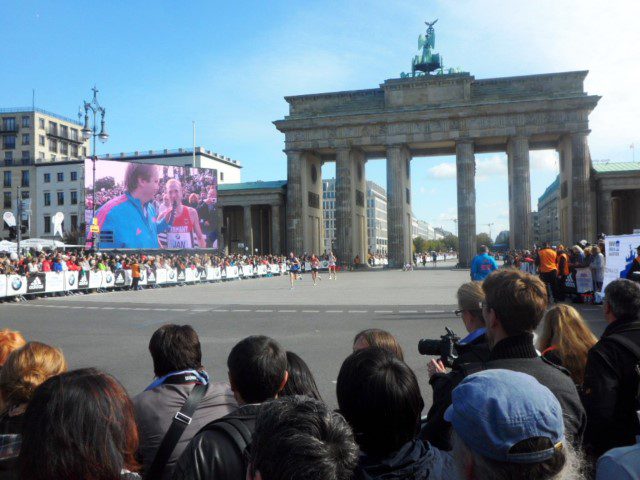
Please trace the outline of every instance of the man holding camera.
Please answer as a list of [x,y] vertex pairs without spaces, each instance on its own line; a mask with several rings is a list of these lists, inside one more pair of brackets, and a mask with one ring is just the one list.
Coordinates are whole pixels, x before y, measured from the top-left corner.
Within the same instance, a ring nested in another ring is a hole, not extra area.
[[428,435],[438,427],[442,430],[443,424],[450,428],[443,418],[446,407],[451,404],[451,391],[468,375],[482,370],[500,368],[529,374],[552,391],[561,404],[564,415],[566,435],[575,446],[581,446],[586,424],[586,415],[576,388],[567,371],[546,361],[538,355],[533,343],[533,333],[542,318],[547,306],[547,295],[544,283],[537,277],[515,269],[495,271],[485,279],[482,286],[486,298],[482,303],[482,311],[486,326],[486,336],[490,354],[487,362],[461,364],[459,369],[443,375],[446,383],[439,383],[438,389],[434,389],[433,405],[428,415],[427,423],[423,430],[427,440],[439,448],[450,449],[449,434]]

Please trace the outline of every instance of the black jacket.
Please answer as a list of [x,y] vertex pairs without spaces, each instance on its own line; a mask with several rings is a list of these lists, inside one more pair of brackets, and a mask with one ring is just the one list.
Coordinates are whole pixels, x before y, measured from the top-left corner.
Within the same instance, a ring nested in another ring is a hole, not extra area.
[[599,342],[590,350],[588,355],[582,394],[588,420],[587,430],[585,440],[590,455],[599,456],[610,448],[635,444],[635,435],[640,434],[640,428],[636,412],[635,400],[638,388],[638,375],[634,369],[639,360],[623,346],[606,337],[615,334],[622,334],[640,346],[640,321],[622,323],[617,321],[610,324],[605,330]]
[[640,282],[640,255],[637,256],[639,257],[637,257],[633,260],[631,268],[628,272],[626,276],[627,279],[632,280],[638,282]]
[[[173,476],[173,480],[244,480],[246,476],[246,466],[243,459],[243,452],[238,452],[236,445],[227,435],[217,430],[209,430],[206,425],[191,441],[177,462]],[[256,417],[261,404],[248,404],[229,414],[222,419],[237,419],[243,422],[252,433],[254,431]]]
[[529,374],[554,393],[562,407],[565,426],[565,434],[572,442],[575,447],[581,447],[586,425],[586,415],[577,390],[568,372],[563,368],[552,364],[539,357],[534,347],[532,334],[524,334],[507,338],[497,343],[490,352],[489,362],[464,365],[461,370],[455,370],[441,377],[436,383],[432,382],[434,387],[433,404],[427,416],[427,421],[422,430],[423,438],[435,446],[445,450],[451,450],[450,437],[451,425],[444,420],[444,413],[451,403],[451,392],[468,374],[487,369],[506,369]]

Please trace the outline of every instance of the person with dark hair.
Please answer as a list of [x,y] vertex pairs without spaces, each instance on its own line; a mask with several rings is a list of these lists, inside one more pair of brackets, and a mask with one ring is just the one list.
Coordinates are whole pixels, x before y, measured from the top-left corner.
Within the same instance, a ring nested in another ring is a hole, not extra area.
[[404,361],[404,357],[402,347],[394,336],[387,331],[373,328],[361,331],[354,337],[353,346],[354,351],[370,347],[379,347],[389,351],[395,355],[399,360]]
[[445,418],[453,424],[453,456],[460,479],[528,480],[577,479],[582,478],[580,461],[570,443],[565,440],[562,408],[554,394],[530,375],[509,370],[493,369],[467,376],[453,391],[453,403],[446,411]]
[[112,377],[95,369],[90,368],[73,371],[49,378],[37,389],[26,411],[21,451],[18,459],[20,478],[32,480],[73,479],[112,480],[139,479],[136,455],[138,444],[138,434],[133,411],[133,406],[122,385]]
[[632,264],[627,273],[626,278],[633,281],[640,283],[640,245],[636,248],[637,256],[633,259]]
[[[167,324],[154,331],[149,343],[149,349],[153,362],[155,380],[142,392],[133,399],[140,436],[140,453],[143,464],[143,471],[147,474],[153,465],[159,462],[163,464],[154,467],[156,478],[161,479],[171,478],[175,464],[190,441],[200,429],[209,423],[228,414],[237,408],[237,404],[229,385],[222,382],[210,382],[201,362],[201,347],[198,335],[190,325],[181,325]],[[192,414],[188,425],[174,444],[173,450],[163,458],[158,458],[160,447],[174,422],[176,414],[194,393],[195,385],[202,385],[205,389]]]
[[[534,346],[534,332],[542,319],[547,307],[547,293],[545,285],[538,277],[515,269],[503,269],[489,275],[481,284],[486,298],[481,304],[486,326],[485,333],[490,352],[487,362],[466,364],[444,376],[449,385],[439,382],[439,389],[434,391],[433,404],[428,414],[429,422],[441,422],[445,411],[451,403],[451,391],[468,375],[481,370],[496,369],[505,369],[529,374],[555,394],[564,411],[565,429],[568,439],[578,449],[581,445],[586,425],[586,415],[576,387],[568,371],[539,356]],[[448,439],[448,433],[441,431],[437,438],[426,437],[439,448],[451,449],[451,442],[439,443],[440,438]],[[443,423],[441,429],[447,424]]]
[[300,356],[293,352],[286,351],[287,361],[288,380],[281,393],[281,396],[288,396],[301,395],[318,400],[322,401],[316,382],[308,366]]
[[337,398],[340,412],[350,424],[361,452],[355,478],[364,480],[413,478],[417,479],[438,478],[448,468],[445,456],[421,440],[418,435],[421,413],[424,406],[416,376],[410,368],[389,351],[376,347],[371,347],[354,352],[344,362],[339,373],[337,383]]
[[585,440],[588,454],[597,457],[612,448],[635,444],[636,435],[640,435],[640,426],[636,412],[640,409],[638,364],[640,366],[640,284],[626,279],[619,279],[607,284],[603,307],[604,317],[608,324],[601,338],[588,353],[583,386],[583,400],[588,420]]
[[274,340],[265,336],[249,336],[234,346],[227,360],[228,373],[230,384],[240,408],[236,411],[206,425],[191,441],[177,462],[173,478],[175,480],[233,479],[244,480],[247,468],[243,452],[250,445],[256,419],[261,403],[278,397],[288,380],[286,351]]
[[332,411],[321,401],[293,396],[280,399],[262,404],[257,419],[250,454],[247,480],[350,480],[358,461],[358,448],[349,425],[340,414]]
[[[124,180],[126,189],[125,193],[110,200],[97,211],[96,215],[101,232],[112,232],[112,241],[106,241],[102,237],[99,247],[104,248],[139,248],[155,249],[159,248],[158,234],[167,230],[173,224],[173,217],[166,220],[158,221],[153,201],[159,188],[159,174],[157,165],[132,163],[127,166]],[[88,246],[92,246],[92,233],[87,238]]]

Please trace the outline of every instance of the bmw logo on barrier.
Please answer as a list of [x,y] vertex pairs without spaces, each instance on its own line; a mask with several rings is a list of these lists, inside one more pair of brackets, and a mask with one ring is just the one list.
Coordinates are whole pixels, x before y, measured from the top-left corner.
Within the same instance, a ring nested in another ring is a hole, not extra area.
[[16,277],[12,280],[11,285],[13,290],[15,291],[19,291],[22,287],[23,283],[21,278],[20,277]]
[[113,280],[113,276],[111,275],[113,274],[107,273],[106,277],[106,281],[107,283],[111,283]]
[[174,270],[169,270],[169,271],[168,275],[169,279],[173,280],[175,277],[175,275]]
[[68,282],[69,286],[74,286],[75,284],[75,277],[74,275],[70,275],[68,278]]

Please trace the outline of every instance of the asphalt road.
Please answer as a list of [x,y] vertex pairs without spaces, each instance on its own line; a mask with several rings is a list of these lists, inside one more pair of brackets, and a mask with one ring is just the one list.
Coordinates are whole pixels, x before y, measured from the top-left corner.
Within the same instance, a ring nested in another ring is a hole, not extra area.
[[[277,339],[285,348],[300,354],[311,367],[322,395],[330,405],[335,406],[335,382],[341,363],[351,351],[353,336],[362,329],[374,327],[388,330],[398,338],[405,352],[405,360],[415,370],[421,385],[426,404],[430,406],[431,390],[426,379],[426,358],[418,354],[417,343],[420,338],[437,338],[444,333],[444,326],[450,326],[459,334],[465,334],[462,322],[453,315],[456,288],[468,279],[468,271],[453,270],[453,263],[411,272],[373,270],[339,274],[337,281],[329,281],[326,273],[315,288],[308,274],[290,291],[288,277],[278,277],[149,290],[38,299],[26,302],[0,304],[0,327],[20,330],[28,340],[37,340],[62,348],[71,368],[95,366],[116,376],[132,395],[142,391],[153,379],[152,363],[148,350],[148,342],[154,330],[166,323],[191,324],[199,334],[203,351],[203,363],[214,380],[227,380],[226,357],[235,343],[248,335],[265,334]],[[600,306],[585,306],[580,308],[597,336],[605,329]]]

